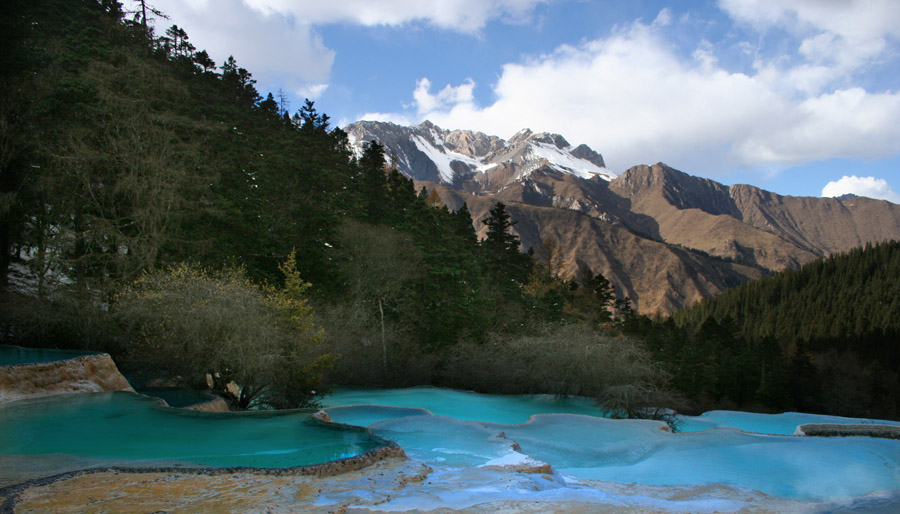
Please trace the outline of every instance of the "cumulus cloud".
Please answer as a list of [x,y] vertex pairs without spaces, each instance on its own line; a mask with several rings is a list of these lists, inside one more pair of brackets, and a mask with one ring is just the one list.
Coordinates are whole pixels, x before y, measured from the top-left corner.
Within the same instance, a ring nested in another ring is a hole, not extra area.
[[[314,28],[331,23],[347,23],[368,26],[400,26],[412,23],[422,23],[435,27],[465,33],[478,33],[492,18],[514,23],[528,20],[536,5],[550,0],[440,0],[424,2],[420,0],[393,0],[389,2],[375,2],[367,0],[322,1],[318,0],[155,0],[154,6],[169,15],[174,22],[186,30],[192,43],[199,49],[206,49],[219,65],[232,53],[239,65],[251,71],[263,89],[281,87],[302,97],[316,99],[327,89],[336,52],[327,47]],[[438,94],[437,102],[455,102],[451,95],[464,93],[468,86],[462,85]],[[156,30],[161,33],[170,23],[166,20],[158,20]]]
[[413,92],[413,99],[419,116],[426,116],[430,113],[441,110],[451,109],[460,106],[464,106],[473,107],[474,101],[473,91],[475,84],[472,79],[468,79],[464,84],[455,87],[447,85],[441,90],[435,94],[431,94],[431,84],[430,80],[426,78],[422,78],[417,82],[417,86]]
[[871,198],[887,200],[894,203],[900,204],[900,195],[888,184],[886,180],[873,177],[858,177],[853,175],[851,176],[844,176],[839,180],[830,182],[823,187],[821,196],[826,197],[838,197],[847,194],[852,194]]
[[[737,167],[781,167],[834,157],[881,157],[898,152],[895,134],[900,133],[900,94],[893,92],[871,93],[860,87],[845,87],[818,94],[797,94],[796,88],[784,88],[785,72],[762,67],[753,75],[728,70],[718,62],[713,45],[702,40],[689,58],[681,57],[666,36],[661,23],[635,22],[609,37],[575,45],[563,45],[551,53],[522,62],[505,64],[493,91],[496,101],[481,107],[468,100],[475,85],[471,80],[457,87],[448,86],[438,93],[430,93],[430,81],[420,80],[413,95],[417,120],[428,119],[448,128],[473,128],[506,137],[523,127],[565,134],[571,141],[584,142],[602,152],[613,169],[662,160],[695,172],[712,174]],[[451,101],[458,89],[466,101]]]
[[258,11],[267,15],[273,14],[290,15],[314,24],[346,22],[368,26],[398,26],[413,22],[424,22],[440,28],[469,33],[481,30],[490,19],[498,18],[515,22],[526,20],[535,6],[548,0],[393,0],[389,2],[378,2],[370,0],[351,0],[331,1],[311,0],[245,0],[246,4]]
[[334,51],[326,47],[311,25],[276,14],[266,15],[245,5],[241,0],[219,0],[212,2],[205,0],[155,0],[154,6],[170,16],[172,21],[158,20],[156,30],[161,33],[170,23],[175,23],[185,29],[194,45],[199,49],[206,49],[219,65],[230,55],[234,56],[240,66],[247,68],[262,85],[282,84],[287,90],[316,92],[316,87],[326,82],[329,78],[335,55]]
[[[359,120],[376,121],[387,122],[405,126],[410,126],[419,122],[415,119],[400,113],[368,112],[358,117]],[[350,123],[346,121],[340,124],[340,126],[344,126]]]
[[301,97],[311,100],[316,100],[328,89],[329,85],[326,83],[321,83],[317,84],[309,84],[295,90],[296,94]]
[[736,20],[750,25],[762,33],[774,29],[786,31],[801,39],[798,51],[808,61],[792,70],[786,76],[796,80],[796,86],[802,90],[813,93],[847,74],[864,67],[883,53],[890,41],[900,38],[900,13],[895,0],[858,0],[830,1],[808,0],[781,0],[777,2],[766,0],[719,0],[720,7]]

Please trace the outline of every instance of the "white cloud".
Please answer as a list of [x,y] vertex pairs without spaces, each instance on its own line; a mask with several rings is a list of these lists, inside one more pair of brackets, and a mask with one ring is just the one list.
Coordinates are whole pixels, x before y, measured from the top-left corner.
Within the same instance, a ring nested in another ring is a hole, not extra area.
[[[514,23],[528,20],[536,5],[550,0],[393,0],[389,2],[374,2],[370,0],[347,0],[333,1],[307,0],[155,0],[154,6],[170,16],[170,20],[156,20],[156,31],[162,33],[172,22],[184,28],[197,48],[206,50],[219,65],[230,55],[234,55],[239,65],[249,70],[258,82],[261,93],[281,87],[302,97],[317,99],[327,89],[335,54],[315,32],[315,26],[331,23],[347,23],[368,26],[397,26],[419,22],[444,29],[467,33],[478,33],[492,18]],[[455,103],[473,86],[464,85],[439,92],[435,101]]]
[[318,84],[310,84],[303,87],[299,88],[295,91],[298,96],[311,100],[316,100],[328,89],[329,85],[326,83],[320,83]]
[[246,6],[239,0],[219,0],[212,2],[205,0],[184,1],[180,0],[155,0],[154,6],[170,16],[171,20],[157,20],[155,29],[160,32],[173,23],[185,29],[194,45],[199,49],[206,49],[219,66],[230,54],[234,56],[240,66],[249,70],[261,85],[273,87],[276,83],[291,91],[314,87],[329,80],[335,52],[326,46],[310,25],[278,15],[267,16]]
[[[506,64],[493,90],[496,101],[483,107],[470,101],[473,81],[432,94],[428,79],[418,81],[414,95],[417,122],[427,118],[446,128],[472,128],[505,137],[524,127],[561,133],[575,143],[585,142],[603,154],[612,169],[621,170],[635,164],[662,161],[696,172],[714,174],[736,168],[777,168],[834,157],[883,157],[899,152],[895,135],[900,133],[900,94],[895,92],[871,93],[859,87],[847,87],[820,94],[798,94],[794,88],[784,88],[785,73],[765,66],[752,75],[726,70],[717,60],[714,47],[704,39],[688,59],[679,56],[659,25],[636,22],[609,37],[574,46],[564,45],[552,53],[523,62]],[[814,66],[787,71],[815,75]]]
[[863,196],[871,198],[887,200],[894,203],[900,204],[900,195],[890,186],[886,180],[873,177],[858,177],[854,175],[850,176],[844,176],[839,180],[829,182],[822,190],[822,197],[838,197],[845,194],[854,194],[858,196]]
[[348,0],[332,1],[310,0],[244,0],[247,5],[264,14],[290,15],[313,24],[346,22],[368,26],[386,25],[397,26],[419,21],[423,21],[437,27],[467,33],[480,31],[490,19],[498,18],[516,22],[527,18],[536,5],[548,0],[393,0],[386,2],[367,0]]
[[736,20],[748,24],[763,33],[774,29],[783,30],[801,39],[798,52],[809,62],[796,73],[786,75],[797,79],[796,87],[802,91],[816,93],[832,82],[869,64],[883,53],[891,41],[900,38],[900,11],[895,0],[851,0],[833,1],[811,0],[719,0],[720,7]]
[[413,92],[414,103],[417,109],[418,115],[422,116],[435,111],[450,109],[459,106],[464,106],[473,107],[474,99],[473,91],[475,84],[473,80],[469,79],[463,84],[455,87],[447,85],[435,95],[430,92],[431,86],[430,80],[426,78],[422,78],[417,83],[416,88]]
[[[398,113],[369,112],[364,114],[354,121],[362,120],[371,121],[377,121],[393,123],[398,125],[409,126],[413,125],[418,122],[414,119]],[[344,122],[338,126],[346,126],[350,122]]]

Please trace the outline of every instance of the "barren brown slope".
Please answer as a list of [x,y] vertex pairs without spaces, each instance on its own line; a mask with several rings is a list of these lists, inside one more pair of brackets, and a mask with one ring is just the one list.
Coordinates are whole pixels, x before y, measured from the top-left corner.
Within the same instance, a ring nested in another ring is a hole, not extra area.
[[729,188],[730,195],[744,223],[777,235],[803,248],[822,256],[843,252],[865,244],[900,239],[900,206],[886,201],[860,197],[843,199],[781,196],[749,185],[736,185]]
[[667,242],[701,250],[712,255],[726,257],[776,270],[798,266],[822,256],[849,250],[865,243],[900,238],[900,208],[888,202],[861,198],[841,201],[829,198],[800,198],[779,196],[751,186],[725,186],[710,180],[693,177],[660,163],[652,166],[635,166],[610,183],[610,190],[631,201],[631,214],[643,216],[635,220],[624,214],[626,224]]
[[510,184],[493,194],[492,197],[505,203],[524,203],[537,206],[562,208],[577,211],[606,221],[617,222],[628,212],[630,202],[610,191],[608,182],[600,177],[588,180],[546,168],[534,171],[527,178]]
[[[750,279],[757,278],[764,273],[757,268],[726,262],[641,237],[623,227],[571,210],[509,202],[506,209],[517,223],[514,228],[521,240],[524,248],[540,248],[542,242],[552,238],[559,242],[563,264],[562,275],[571,279],[582,265],[607,277],[620,293],[629,296],[638,312],[648,314],[667,313]],[[497,200],[488,196],[469,195],[442,185],[428,184],[429,189],[435,189],[449,208],[457,210],[465,201],[483,238],[486,229],[480,222]]]

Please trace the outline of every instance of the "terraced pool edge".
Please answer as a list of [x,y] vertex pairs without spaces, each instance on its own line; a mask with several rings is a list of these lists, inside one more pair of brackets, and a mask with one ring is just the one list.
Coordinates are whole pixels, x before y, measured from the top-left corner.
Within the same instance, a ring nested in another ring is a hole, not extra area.
[[0,506],[0,514],[13,514],[21,493],[32,487],[46,486],[55,482],[86,475],[105,472],[138,474],[149,473],[171,473],[215,476],[242,473],[266,476],[314,476],[319,478],[337,475],[366,468],[377,462],[393,458],[407,460],[408,458],[402,448],[394,442],[373,435],[371,436],[386,442],[385,446],[372,449],[357,455],[323,463],[284,468],[226,467],[184,467],[166,466],[158,467],[146,466],[99,466],[66,472],[39,478],[0,488],[0,498],[3,502]]

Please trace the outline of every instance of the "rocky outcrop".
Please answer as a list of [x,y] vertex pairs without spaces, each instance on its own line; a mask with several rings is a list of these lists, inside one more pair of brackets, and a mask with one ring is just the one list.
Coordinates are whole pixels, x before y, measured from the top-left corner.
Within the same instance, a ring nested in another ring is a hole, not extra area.
[[384,146],[386,161],[408,177],[418,180],[448,184],[458,189],[475,192],[496,192],[539,170],[548,169],[585,178],[600,177],[609,180],[614,174],[606,168],[602,156],[586,145],[573,146],[559,134],[537,133],[524,129],[506,141],[498,137],[467,130],[445,130],[428,121],[408,127],[383,122],[360,121],[345,127],[352,149],[357,156],[361,155],[367,143],[375,139]]
[[202,412],[229,412],[230,410],[227,402],[222,397],[216,397],[208,401],[184,407],[186,410],[190,410]]
[[22,364],[0,367],[0,403],[60,394],[113,391],[123,391],[134,392],[127,380],[122,375],[108,354],[86,355],[67,360],[50,362]]

